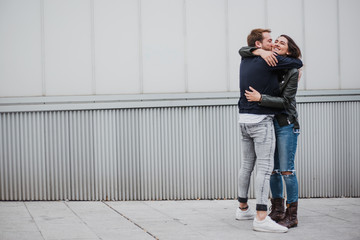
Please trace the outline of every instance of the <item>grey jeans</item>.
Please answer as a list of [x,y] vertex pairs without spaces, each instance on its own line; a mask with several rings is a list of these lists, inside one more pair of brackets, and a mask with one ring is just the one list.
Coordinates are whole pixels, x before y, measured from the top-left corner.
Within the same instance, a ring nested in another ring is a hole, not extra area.
[[239,202],[247,202],[251,175],[254,168],[255,162],[257,167],[257,173],[255,183],[256,210],[261,211],[266,211],[267,207],[269,192],[269,184],[270,176],[273,170],[274,165],[275,135],[273,121],[272,117],[267,117],[259,123],[254,124],[244,123],[240,123],[242,138],[241,142],[242,146],[242,160],[238,178],[238,198]]

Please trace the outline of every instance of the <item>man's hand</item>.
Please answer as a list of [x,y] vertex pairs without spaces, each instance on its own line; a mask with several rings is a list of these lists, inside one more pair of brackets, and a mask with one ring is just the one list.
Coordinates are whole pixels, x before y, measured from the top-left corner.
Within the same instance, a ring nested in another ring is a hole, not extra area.
[[245,95],[248,101],[251,102],[260,102],[261,100],[261,94],[253,88],[250,85],[249,89],[252,91],[245,90]]
[[276,52],[268,51],[261,49],[257,49],[252,52],[254,55],[261,56],[266,62],[269,66],[276,66],[276,65],[278,62],[277,57],[276,59],[277,54]]
[[299,72],[298,81],[299,82],[301,78],[302,74],[302,68],[298,69]]

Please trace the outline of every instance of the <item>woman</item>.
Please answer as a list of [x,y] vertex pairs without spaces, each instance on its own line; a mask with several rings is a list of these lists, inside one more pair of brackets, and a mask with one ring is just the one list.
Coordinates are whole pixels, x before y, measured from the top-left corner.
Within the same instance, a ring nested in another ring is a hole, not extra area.
[[[276,97],[267,95],[262,95],[254,89],[250,87],[250,91],[246,91],[245,95],[248,101],[258,102],[261,106],[270,107],[283,108],[284,112],[275,116],[274,123],[276,138],[276,147],[274,161],[274,169],[270,179],[270,185],[272,196],[272,210],[269,216],[280,224],[289,228],[297,226],[298,222],[297,216],[298,200],[298,183],[294,166],[295,155],[297,146],[297,140],[299,133],[299,129],[298,114],[296,108],[296,100],[295,98],[298,86],[298,81],[301,74],[298,69],[289,69],[280,72],[279,77],[280,97]],[[296,58],[301,58],[301,51],[294,41],[288,35],[282,35],[277,38],[273,47],[274,54]],[[253,51],[253,54],[262,56],[270,65],[269,60],[273,54],[260,49]],[[285,182],[287,195],[287,204],[286,213],[284,210],[283,185],[283,178]]]

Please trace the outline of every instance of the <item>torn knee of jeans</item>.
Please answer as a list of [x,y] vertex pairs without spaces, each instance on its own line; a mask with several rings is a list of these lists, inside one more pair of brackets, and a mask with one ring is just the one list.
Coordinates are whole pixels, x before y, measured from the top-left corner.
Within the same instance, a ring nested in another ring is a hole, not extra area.
[[271,175],[280,175],[281,174],[279,170],[277,168],[275,171],[274,169]]
[[284,176],[295,175],[295,170],[290,170],[286,171],[281,171],[281,175]]

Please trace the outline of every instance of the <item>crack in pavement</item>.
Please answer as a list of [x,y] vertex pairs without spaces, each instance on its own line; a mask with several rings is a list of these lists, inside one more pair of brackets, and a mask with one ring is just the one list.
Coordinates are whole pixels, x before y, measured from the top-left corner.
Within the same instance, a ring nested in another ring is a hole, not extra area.
[[159,238],[155,236],[155,235],[148,231],[143,227],[128,217],[111,206],[105,202],[102,203],[104,204],[108,207],[127,220],[132,223],[137,227],[141,229],[146,232],[146,233],[152,237],[157,240],[159,240]]

